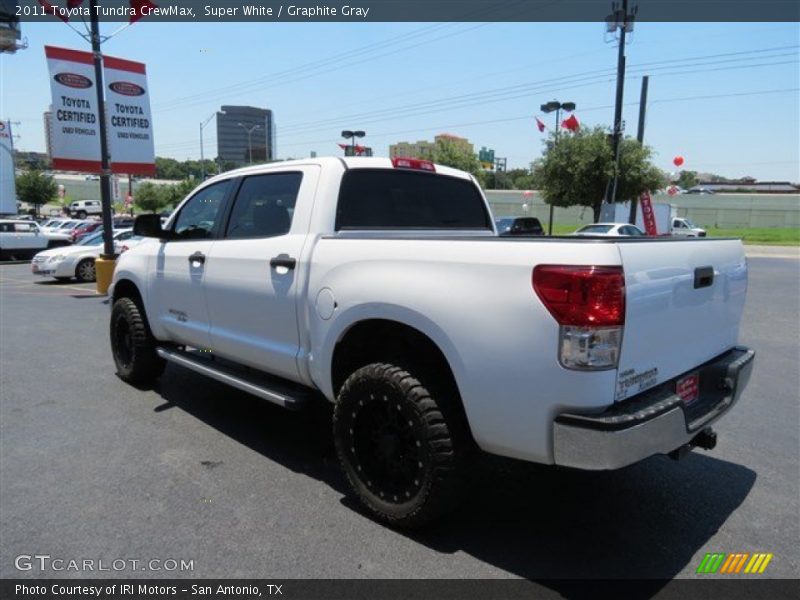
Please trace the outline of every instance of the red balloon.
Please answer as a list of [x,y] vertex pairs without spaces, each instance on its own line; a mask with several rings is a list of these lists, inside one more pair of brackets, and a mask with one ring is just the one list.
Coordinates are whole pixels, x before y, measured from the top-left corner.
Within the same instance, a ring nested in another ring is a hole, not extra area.
[[681,156],[676,156],[673,160],[673,162],[676,167],[680,167],[684,162],[684,158]]

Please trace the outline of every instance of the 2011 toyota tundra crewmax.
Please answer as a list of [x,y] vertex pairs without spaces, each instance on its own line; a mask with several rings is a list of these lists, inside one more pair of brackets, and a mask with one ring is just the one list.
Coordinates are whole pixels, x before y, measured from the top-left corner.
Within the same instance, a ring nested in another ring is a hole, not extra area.
[[532,238],[498,237],[484,194],[472,175],[422,160],[355,157],[289,161],[231,171],[208,180],[185,199],[162,228],[158,215],[139,216],[134,231],[150,238],[119,257],[111,288],[110,340],[117,372],[124,381],[143,385],[160,377],[168,361],[290,409],[324,399],[332,403],[336,452],[354,493],[377,518],[397,526],[416,527],[448,511],[465,491],[472,459],[479,451],[535,462],[584,469],[617,469],[657,454],[679,455],[696,446],[713,448],[715,435],[710,427],[737,402],[750,376],[755,352],[736,345],[747,285],[747,266],[740,241],[723,239],[606,238],[574,237]]

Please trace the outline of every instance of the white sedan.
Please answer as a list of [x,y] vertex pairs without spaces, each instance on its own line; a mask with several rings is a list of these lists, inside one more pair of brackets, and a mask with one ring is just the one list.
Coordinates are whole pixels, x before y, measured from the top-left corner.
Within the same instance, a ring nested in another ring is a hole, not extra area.
[[575,231],[572,235],[587,236],[602,236],[625,237],[640,237],[645,235],[637,226],[626,223],[594,223],[582,227]]
[[[31,263],[33,274],[43,276],[52,276],[58,280],[65,281],[75,277],[79,282],[86,282],[95,281],[95,259],[103,252],[103,244],[102,231],[87,237],[77,244],[70,246],[55,248],[41,252],[35,255]],[[119,253],[123,252],[139,243],[143,238],[139,236],[134,236],[132,229],[114,231],[115,252]]]

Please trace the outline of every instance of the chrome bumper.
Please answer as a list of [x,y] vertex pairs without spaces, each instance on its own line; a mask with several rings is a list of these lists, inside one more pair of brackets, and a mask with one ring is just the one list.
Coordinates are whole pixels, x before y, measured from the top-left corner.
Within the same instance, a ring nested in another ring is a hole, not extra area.
[[746,348],[738,347],[689,372],[700,372],[700,396],[688,407],[675,392],[676,378],[614,406],[598,414],[584,415],[565,413],[555,419],[553,432],[554,462],[558,465],[590,470],[605,470],[621,468],[656,454],[669,453],[689,443],[704,429],[728,411],[736,403],[749,380],[754,362],[755,351]]

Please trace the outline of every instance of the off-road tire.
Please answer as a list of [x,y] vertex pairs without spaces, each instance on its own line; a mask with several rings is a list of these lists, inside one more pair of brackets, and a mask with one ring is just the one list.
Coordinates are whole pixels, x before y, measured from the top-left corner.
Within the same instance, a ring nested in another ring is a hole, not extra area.
[[165,367],[165,361],[156,354],[156,342],[150,331],[142,311],[133,299],[125,297],[117,300],[113,305],[110,323],[110,338],[113,358],[115,363],[118,376],[126,382],[138,385],[152,384],[163,372]]
[[387,363],[374,363],[358,369],[347,378],[338,395],[334,410],[334,440],[338,457],[352,489],[363,505],[379,520],[399,528],[415,528],[429,523],[455,507],[463,494],[466,484],[466,473],[470,442],[451,407],[452,398],[434,398],[427,388],[406,369]]

